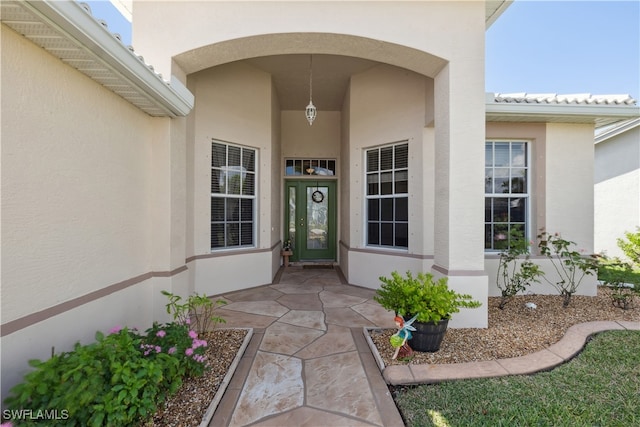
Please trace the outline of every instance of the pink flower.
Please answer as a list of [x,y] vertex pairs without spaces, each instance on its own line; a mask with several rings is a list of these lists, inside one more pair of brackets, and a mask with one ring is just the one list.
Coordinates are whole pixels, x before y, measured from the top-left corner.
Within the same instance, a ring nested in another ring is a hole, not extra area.
[[202,346],[202,347],[206,347],[207,345],[207,344],[206,340],[202,340],[196,339],[192,341],[192,348],[195,349]]
[[177,351],[176,347],[172,347],[168,350],[168,354],[173,354]]
[[193,350],[192,348],[188,348],[185,350],[185,354],[188,356],[192,356],[194,351]]
[[162,338],[166,336],[166,332],[163,330],[159,330],[156,334],[156,336]]
[[195,339],[197,338],[197,333],[195,331],[191,330],[190,329],[189,334],[188,332],[190,338]]
[[191,322],[190,318],[186,318],[185,320],[185,324],[190,324]]
[[156,353],[160,353],[162,350],[163,349],[159,346],[155,346],[155,349]]
[[12,427],[12,423],[11,422],[8,422],[0,424],[0,427]]
[[120,332],[123,329],[122,326],[118,325],[113,327],[109,330],[109,334],[116,334]]

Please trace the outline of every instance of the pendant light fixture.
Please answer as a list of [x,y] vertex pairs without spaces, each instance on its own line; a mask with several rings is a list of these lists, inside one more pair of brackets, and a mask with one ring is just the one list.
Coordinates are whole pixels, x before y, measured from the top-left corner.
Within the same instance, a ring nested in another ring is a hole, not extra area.
[[317,113],[316,107],[313,105],[312,98],[312,55],[310,55],[309,79],[310,83],[309,84],[310,97],[310,101],[305,110],[305,115],[308,121],[310,126],[311,126],[316,117]]

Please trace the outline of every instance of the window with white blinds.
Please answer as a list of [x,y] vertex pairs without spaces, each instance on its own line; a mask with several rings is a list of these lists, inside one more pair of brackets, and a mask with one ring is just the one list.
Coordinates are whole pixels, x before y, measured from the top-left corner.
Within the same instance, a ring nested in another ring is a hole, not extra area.
[[211,187],[211,249],[215,250],[228,248],[247,247],[255,247],[256,185],[256,150],[215,140],[212,142]]
[[367,234],[366,241],[367,245],[408,249],[408,142],[403,142],[373,149],[366,150],[366,214]]
[[528,240],[529,196],[529,158],[527,141],[486,141],[485,146],[485,250],[489,251],[509,249],[509,240],[514,236],[520,236]]

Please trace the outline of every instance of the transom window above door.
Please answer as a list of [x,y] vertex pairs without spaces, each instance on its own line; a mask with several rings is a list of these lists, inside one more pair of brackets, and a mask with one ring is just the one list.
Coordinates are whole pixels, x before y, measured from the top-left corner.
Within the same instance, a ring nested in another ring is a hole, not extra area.
[[324,176],[336,176],[336,159],[285,159],[285,176],[292,176],[317,175]]

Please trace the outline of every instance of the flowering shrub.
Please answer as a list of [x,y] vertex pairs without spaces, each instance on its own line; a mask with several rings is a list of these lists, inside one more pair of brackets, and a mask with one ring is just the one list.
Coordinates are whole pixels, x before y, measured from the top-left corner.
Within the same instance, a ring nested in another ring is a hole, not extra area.
[[559,278],[557,282],[552,282],[544,276],[545,281],[555,287],[563,297],[563,307],[567,307],[570,303],[571,297],[576,291],[585,275],[593,275],[597,270],[597,265],[595,258],[584,256],[579,252],[572,248],[576,243],[562,238],[559,233],[552,234],[542,231],[538,236],[539,242],[538,247],[542,255],[547,256],[557,273]]
[[[26,374],[23,382],[12,388],[11,394],[5,401],[8,410],[21,411],[27,409],[33,413],[53,413],[62,409],[64,416],[47,420],[47,425],[79,426],[94,425],[135,425],[149,418],[156,410],[158,405],[170,394],[174,393],[181,384],[181,372],[179,359],[163,353],[156,354],[152,357],[145,357],[140,349],[143,338],[134,331],[118,327],[106,336],[100,332],[96,333],[96,342],[86,345],[76,344],[72,351],[54,355],[48,361],[32,360],[28,362],[35,370]],[[36,424],[37,420],[25,419],[20,421],[20,425]]]
[[153,327],[146,331],[146,336],[142,341],[140,345],[140,349],[145,357],[153,358],[160,354],[166,354],[176,358],[180,364],[180,369],[186,376],[200,376],[204,371],[206,341],[198,338],[198,334],[194,331],[189,329],[189,325],[176,322],[164,324],[154,323]]

